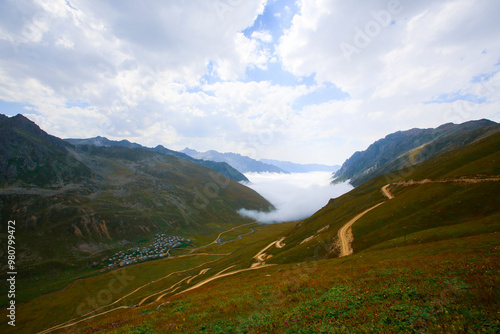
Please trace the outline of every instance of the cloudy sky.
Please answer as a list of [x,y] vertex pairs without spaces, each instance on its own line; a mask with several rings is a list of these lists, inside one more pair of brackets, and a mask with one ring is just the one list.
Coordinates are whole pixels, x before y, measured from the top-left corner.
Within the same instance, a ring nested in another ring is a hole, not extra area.
[[102,136],[112,139],[127,139],[149,146],[161,145],[178,150],[188,147],[201,151],[213,149],[223,152],[236,152],[256,158],[268,158],[305,163],[340,164],[356,150],[363,150],[372,142],[392,132],[417,127],[434,127],[447,122],[461,123],[468,120],[484,118],[500,121],[500,3],[496,0],[376,0],[372,1],[354,0],[171,0],[167,1],[13,0],[0,0],[0,112],[9,115],[24,114],[50,133],[64,138]]

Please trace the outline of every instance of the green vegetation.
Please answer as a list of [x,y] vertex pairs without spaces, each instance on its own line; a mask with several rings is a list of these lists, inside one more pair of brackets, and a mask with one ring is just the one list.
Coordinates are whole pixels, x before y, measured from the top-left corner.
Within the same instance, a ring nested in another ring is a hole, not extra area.
[[407,247],[401,253],[390,250],[358,254],[351,257],[264,268],[260,270],[228,277],[221,281],[215,281],[183,295],[169,298],[169,304],[155,305],[114,315],[76,327],[75,333],[127,333],[147,324],[149,330],[154,333],[345,333],[383,332],[387,333],[420,332],[464,333],[469,332],[497,333],[500,328],[500,322],[497,317],[499,272],[499,249],[491,253],[498,241],[496,235],[488,234],[452,241],[444,241],[427,244],[425,248],[414,246]]
[[[143,263],[79,280],[56,292],[21,303],[17,309],[19,329],[25,332],[39,332],[64,323],[70,327],[57,327],[53,332],[68,330],[73,333],[368,333],[498,333],[500,329],[498,310],[500,306],[500,215],[499,206],[500,133],[488,137],[419,164],[374,178],[328,204],[312,216],[302,221],[263,226],[244,220],[236,222],[227,218],[236,202],[231,199],[238,191],[237,187],[223,189],[220,196],[212,199],[204,212],[205,224],[197,225],[198,233],[191,236],[186,226],[177,233],[194,241],[194,246],[173,252],[176,257]],[[168,171],[163,177],[194,186],[203,180],[201,171],[190,169],[190,178],[185,178],[175,170],[165,168],[171,161],[138,160],[140,167],[132,168],[120,151],[114,151],[116,171],[107,176],[110,181],[120,173],[140,174],[141,185],[153,186],[151,180]],[[354,216],[380,203],[384,203],[363,216],[352,226],[354,255],[339,258],[338,230]],[[162,219],[150,205],[156,200],[144,193],[144,206],[134,211],[124,206],[118,214],[134,219],[133,212],[145,219]],[[100,213],[119,205],[113,192],[119,189],[141,191],[128,185],[101,196],[103,202],[93,202],[92,208]],[[104,152],[86,156],[102,166],[109,159]],[[387,183],[395,197],[389,201],[380,190]],[[51,282],[45,277],[43,282],[61,286],[64,278]],[[136,242],[146,242],[147,238],[138,234]],[[120,286],[115,283],[125,274]]]
[[[202,280],[231,266],[235,269],[242,269],[248,267],[250,258],[266,245],[267,239],[274,239],[290,228],[292,224],[281,224],[269,226],[259,226],[255,224],[250,224],[236,229],[222,236],[226,243],[215,243],[207,247],[196,250],[192,253],[176,254],[180,257],[142,263],[89,278],[78,280],[62,290],[41,296],[18,306],[17,330],[28,333],[40,331],[74,318],[78,318],[85,314],[93,315],[92,311],[97,309],[102,313],[117,307],[128,306],[132,307],[149,296],[146,305],[152,302],[174,284],[192,277],[191,285],[198,283]],[[201,270],[209,268],[207,274],[200,277],[193,277],[199,274]],[[119,302],[113,303],[120,298]]]

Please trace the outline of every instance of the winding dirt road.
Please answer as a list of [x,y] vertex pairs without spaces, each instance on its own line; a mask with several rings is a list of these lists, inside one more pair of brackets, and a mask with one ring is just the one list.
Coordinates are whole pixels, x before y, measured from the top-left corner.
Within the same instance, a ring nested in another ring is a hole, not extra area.
[[353,252],[350,246],[350,241],[347,235],[348,230],[350,229],[353,224],[367,213],[381,205],[385,203],[386,202],[382,202],[370,208],[359,214],[352,219],[347,223],[338,231],[338,235],[340,243],[340,257],[351,255]]
[[200,249],[202,249],[218,243],[219,240],[222,235],[226,233],[230,232],[241,227],[251,225],[258,224],[258,222],[257,221],[253,221],[255,222],[239,225],[228,230],[221,232],[214,241],[206,245],[190,250],[189,254],[194,252]]
[[[500,177],[492,177],[490,178],[467,178],[451,179],[432,181],[434,180],[427,179],[420,181],[403,181],[396,183],[384,185],[381,189],[381,191],[385,197],[389,200],[393,199],[394,196],[389,189],[391,185],[400,186],[408,186],[432,183],[469,183],[492,182],[500,182]],[[340,246],[340,257],[346,256],[354,253],[350,246],[350,241],[348,237],[348,232],[353,224],[367,213],[372,210],[385,203],[387,201],[384,201],[368,209],[361,213],[356,216],[343,226],[339,229],[338,234]]]
[[262,265],[255,267],[253,267],[237,270],[226,273],[221,273],[232,267],[227,268],[215,275],[205,280],[174,295],[175,296],[182,294],[188,291],[190,291],[208,283],[212,281],[220,278],[229,276],[243,272],[259,269],[261,269],[265,267],[273,266],[276,264],[262,264]]
[[264,248],[258,253],[253,257],[257,262],[252,264],[250,268],[255,268],[255,267],[264,265],[266,259],[272,257],[272,255],[268,255],[264,252],[270,248],[274,245],[275,247],[279,249],[284,247],[286,245],[282,242],[285,238],[286,237],[282,237],[282,238],[271,243]]
[[273,246],[279,249],[283,248],[286,245],[282,242],[285,240],[285,236],[280,239],[272,242],[265,247],[261,250],[252,258],[258,261],[250,266],[252,267],[237,270],[225,273],[229,269],[235,266],[231,266],[226,268],[213,276],[206,279],[200,282],[195,285],[184,290],[174,295],[175,296],[179,295],[188,291],[190,291],[217,279],[252,270],[260,269],[266,267],[273,266],[276,264],[265,264],[265,260],[270,257],[264,252]]
[[[348,232],[353,224],[367,213],[381,205],[387,201],[385,201],[375,205],[359,214],[353,218],[339,229],[338,234],[340,246],[340,257],[351,255],[353,251],[350,245],[350,241],[348,237]],[[389,191],[390,183],[381,188],[382,193],[390,200],[394,198],[393,194]]]

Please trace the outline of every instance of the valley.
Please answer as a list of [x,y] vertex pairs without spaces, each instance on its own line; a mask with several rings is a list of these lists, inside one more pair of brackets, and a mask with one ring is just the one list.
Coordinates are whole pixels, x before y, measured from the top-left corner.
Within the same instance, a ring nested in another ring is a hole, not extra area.
[[[159,233],[152,225],[140,224],[133,233],[140,231],[150,237],[134,246],[129,242],[115,245],[104,251],[99,250],[82,265],[68,257],[59,257],[59,261],[70,264],[70,270],[36,266],[29,279],[20,276],[16,330],[28,333],[129,333],[301,332],[369,331],[395,333],[403,331],[424,332],[495,332],[500,325],[496,314],[499,300],[500,246],[498,242],[500,175],[500,133],[491,135],[459,148],[396,171],[375,177],[329,202],[310,217],[301,220],[265,225],[247,218],[229,219],[229,210],[218,206],[223,199],[232,204],[233,198],[224,199],[224,190],[234,194],[244,190],[241,184],[217,183],[213,176],[208,178],[210,184],[219,184],[219,195],[207,198],[211,202],[193,209],[206,211],[196,217],[204,217],[205,225],[179,227],[165,224],[172,229]],[[80,160],[113,185],[111,194],[105,197],[106,189],[72,198],[74,208],[80,208],[95,196],[109,201],[123,192],[136,192],[127,179],[139,172],[141,176],[137,187],[157,187],[165,170],[145,170],[143,164],[151,166],[150,152],[136,151],[147,158],[127,157],[129,149],[119,148],[109,152],[102,148],[95,153],[77,152]],[[4,196],[61,196],[72,191],[88,191],[69,185],[53,189],[40,187],[29,189],[16,185],[4,188]],[[90,217],[87,226],[98,226],[101,235],[94,247],[101,245],[117,233],[111,223],[93,225]],[[147,209],[150,204],[129,206],[130,214],[160,214]],[[79,233],[66,234],[76,239],[86,237],[85,224],[78,223]],[[211,172],[186,164],[201,180]],[[116,169],[134,171],[126,178],[116,175]],[[176,162],[155,157],[162,167]],[[104,214],[99,204],[93,207],[95,217]],[[247,200],[255,192],[248,192],[241,199]],[[15,219],[23,223],[25,215]],[[207,220],[214,208],[217,213]],[[19,272],[27,271],[27,267],[20,267]],[[111,161],[109,155],[119,156]],[[85,239],[90,246],[93,239]]]

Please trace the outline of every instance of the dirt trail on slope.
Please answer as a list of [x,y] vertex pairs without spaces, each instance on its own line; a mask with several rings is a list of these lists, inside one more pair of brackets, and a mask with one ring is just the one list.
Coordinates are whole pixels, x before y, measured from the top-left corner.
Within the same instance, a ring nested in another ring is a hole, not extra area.
[[[348,233],[353,224],[362,217],[366,214],[372,210],[385,203],[385,201],[375,205],[359,214],[353,218],[344,225],[339,229],[338,233],[340,248],[340,253],[339,257],[350,255],[354,252],[351,247],[351,242],[353,239],[352,231]],[[393,194],[390,192],[389,188],[392,184],[387,184],[381,188],[381,191],[388,200],[390,200],[394,198]]]
[[386,202],[382,202],[368,209],[361,213],[356,216],[343,226],[342,227],[338,232],[338,236],[340,241],[340,257],[346,256],[352,254],[353,252],[350,246],[350,244],[347,231],[353,224],[367,213],[372,210],[385,203]]
[[389,199],[389,200],[394,198],[393,194],[390,192],[389,188],[391,185],[392,184],[388,184],[381,188],[382,193]]
[[224,272],[235,266],[231,266],[221,271],[215,275],[211,277],[204,280],[203,281],[176,294],[174,296],[187,292],[202,286],[212,281],[220,278],[229,276],[243,272],[264,268],[265,267],[273,266],[276,264],[265,264],[265,260],[273,256],[264,252],[273,246],[280,249],[286,245],[282,242],[285,240],[285,236],[280,239],[272,242],[265,247],[261,250],[252,258],[258,261],[252,264],[250,268],[241,269],[225,273]]
[[393,185],[398,186],[408,186],[425,184],[432,183],[465,183],[474,184],[484,182],[498,182],[500,181],[500,177],[495,177],[491,178],[466,178],[452,179],[438,180],[434,181],[429,179],[425,179],[420,181],[409,180],[411,181],[402,181],[395,183],[393,183]]
[[281,239],[276,242],[275,246],[280,249],[284,247],[286,244],[283,243],[283,242],[285,238],[286,237],[282,237]]
[[70,323],[66,323],[59,325],[53,327],[38,333],[39,334],[44,334],[49,333],[53,331],[73,326],[81,322],[86,321],[99,316],[121,309],[128,309],[131,307],[127,306],[122,306],[95,315],[85,318],[75,322]]
[[[394,197],[390,190],[391,185],[398,186],[408,186],[432,183],[469,183],[492,182],[500,182],[500,177],[493,177],[491,178],[470,178],[448,179],[435,181],[428,179],[417,181],[412,180],[408,181],[403,181],[386,185],[381,188],[381,191],[385,197],[389,200],[393,199]],[[387,201],[384,201],[360,213],[339,229],[338,233],[340,248],[340,257],[346,256],[352,254],[353,250],[350,246],[350,242],[352,242],[353,238],[352,232],[348,233],[353,224],[367,213],[372,210],[385,203]],[[310,240],[308,237],[303,243]]]
[[249,225],[258,224],[258,222],[257,221],[253,221],[255,222],[239,225],[228,230],[221,232],[214,241],[206,245],[190,250],[191,251],[187,254],[190,254],[200,249],[208,247],[212,245],[217,244],[218,241],[223,234],[230,232],[241,227]]
[[194,279],[206,273],[206,271],[207,273],[209,269],[212,269],[210,268],[206,268],[202,270],[201,270],[199,274],[194,276],[187,281],[186,283],[188,284]]
[[[79,323],[111,312],[116,310],[123,309],[128,309],[133,307],[127,306],[122,306],[118,307],[99,313],[90,316],[94,313],[105,308],[113,305],[117,303],[125,298],[150,285],[156,283],[173,275],[183,273],[191,270],[205,265],[216,261],[218,260],[212,260],[203,263],[192,268],[184,270],[171,273],[153,282],[149,282],[139,287],[133,291],[123,296],[110,304],[101,307],[81,316],[71,319],[61,324],[57,325],[45,330],[38,333],[39,334],[45,334],[61,329],[65,328],[70,327]],[[171,289],[186,279],[191,278],[188,277],[176,283],[167,289],[150,295],[143,299],[137,306],[141,305],[148,299],[167,290]]]
[[273,256],[265,253],[263,253],[274,245],[277,248],[282,248],[286,245],[282,242],[285,238],[286,237],[282,237],[282,238],[271,243],[264,248],[258,253],[253,257],[257,262],[252,264],[250,268],[254,268],[265,264],[265,260]]
[[[237,270],[230,272],[222,274],[218,274],[211,277],[193,286],[174,295],[175,296],[179,295],[197,288],[203,285],[212,281],[220,278],[229,276],[243,272],[259,269],[265,268],[266,267],[273,266],[276,264],[263,264],[257,267],[253,267]],[[230,268],[226,268],[224,271]]]

